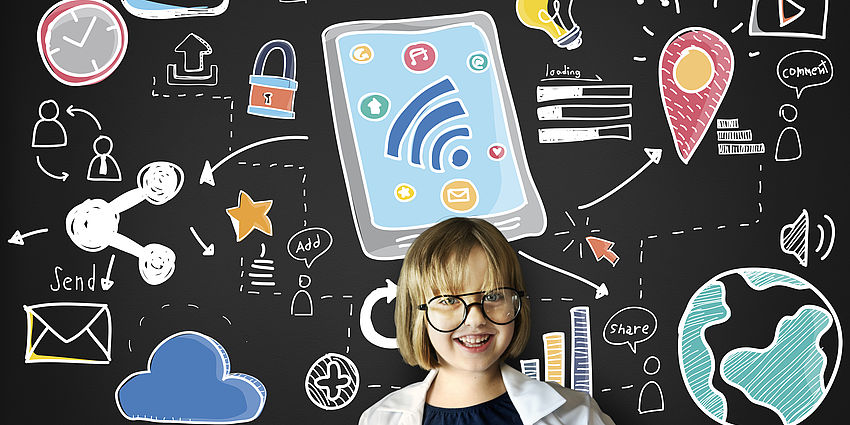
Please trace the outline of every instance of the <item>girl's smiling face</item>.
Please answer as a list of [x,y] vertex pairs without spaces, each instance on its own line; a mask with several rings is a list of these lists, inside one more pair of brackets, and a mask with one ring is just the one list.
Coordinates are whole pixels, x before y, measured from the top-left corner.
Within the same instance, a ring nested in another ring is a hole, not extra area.
[[[514,322],[504,325],[495,324],[484,317],[481,305],[478,304],[469,308],[466,320],[459,328],[451,332],[441,332],[428,325],[427,331],[430,341],[438,355],[440,368],[473,373],[489,372],[500,369],[499,360],[511,342],[514,332]],[[482,248],[476,247],[470,251],[461,294],[480,291],[485,287],[488,270],[488,260]],[[467,304],[480,302],[483,293],[464,297]],[[451,294],[433,294],[437,295],[453,295]]]

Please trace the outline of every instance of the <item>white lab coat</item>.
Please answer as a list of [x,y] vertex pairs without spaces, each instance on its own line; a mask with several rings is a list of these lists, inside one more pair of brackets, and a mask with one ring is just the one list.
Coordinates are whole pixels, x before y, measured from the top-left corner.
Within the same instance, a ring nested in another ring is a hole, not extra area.
[[[558,384],[538,381],[531,378],[503,363],[501,367],[501,373],[507,392],[517,411],[524,425],[615,425],[610,417],[602,412],[595,401],[588,394],[563,387]],[[432,370],[423,381],[411,384],[384,397],[364,412],[359,419],[359,425],[422,425],[426,394],[437,374],[437,370]]]

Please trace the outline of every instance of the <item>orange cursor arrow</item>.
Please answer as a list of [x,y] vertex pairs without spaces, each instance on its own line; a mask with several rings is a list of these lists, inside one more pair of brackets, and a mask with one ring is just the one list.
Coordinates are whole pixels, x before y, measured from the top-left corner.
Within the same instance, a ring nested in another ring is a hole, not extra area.
[[618,255],[612,251],[613,244],[615,243],[610,241],[599,238],[588,236],[586,239],[597,261],[600,261],[603,257],[613,266],[615,266],[619,259]]

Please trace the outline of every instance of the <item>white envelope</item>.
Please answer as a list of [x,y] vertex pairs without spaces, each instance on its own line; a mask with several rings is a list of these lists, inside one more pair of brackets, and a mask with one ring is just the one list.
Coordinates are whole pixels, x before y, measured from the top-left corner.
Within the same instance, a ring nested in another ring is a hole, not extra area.
[[[66,302],[55,302],[23,307],[27,315],[27,347],[25,357],[25,363],[35,363],[44,362],[55,363],[108,364],[111,360],[111,345],[112,327],[111,314],[106,304]],[[52,325],[44,316],[62,318],[61,331],[56,331],[60,324]],[[73,321],[64,320],[70,315],[61,313],[70,313],[77,320]],[[34,335],[34,329],[44,327],[38,335]],[[92,353],[81,357],[80,352]]]
[[447,191],[447,203],[470,202],[470,188],[449,188]]

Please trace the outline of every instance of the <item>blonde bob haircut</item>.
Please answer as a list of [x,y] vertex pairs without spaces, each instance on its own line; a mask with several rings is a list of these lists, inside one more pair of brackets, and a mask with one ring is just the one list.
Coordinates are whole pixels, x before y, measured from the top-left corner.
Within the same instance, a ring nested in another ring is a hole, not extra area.
[[[399,350],[406,363],[428,370],[434,369],[440,365],[437,354],[428,337],[426,313],[417,308],[436,294],[462,294],[470,251],[477,247],[482,249],[487,259],[488,267],[484,285],[480,290],[489,290],[501,287],[511,287],[519,291],[526,292],[516,253],[501,232],[489,222],[481,219],[456,217],[445,220],[431,227],[418,236],[406,253],[399,276],[395,313],[396,336]],[[499,360],[517,357],[524,349],[529,338],[530,328],[530,308],[528,302],[523,302],[516,320],[512,340]]]

